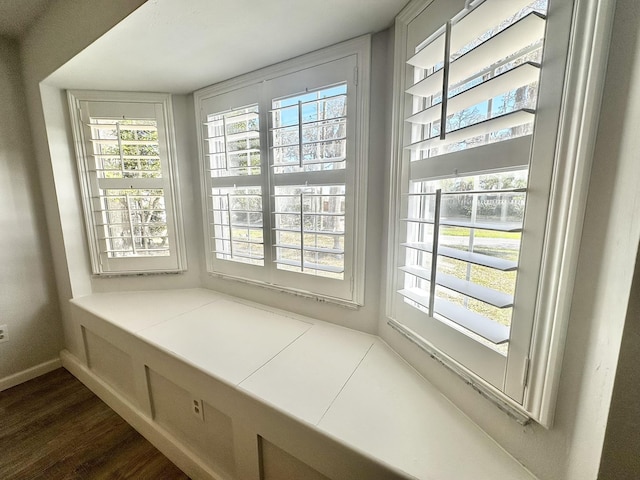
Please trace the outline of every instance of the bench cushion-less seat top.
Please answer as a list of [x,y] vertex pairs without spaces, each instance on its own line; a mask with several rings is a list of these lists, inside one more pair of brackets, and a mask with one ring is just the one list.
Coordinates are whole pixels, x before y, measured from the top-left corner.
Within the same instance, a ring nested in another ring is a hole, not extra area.
[[500,479],[518,480],[535,478],[392,350],[378,337],[317,320],[252,304],[204,289],[93,294],[72,300],[73,304],[159,348],[176,358],[273,406],[288,415],[327,433],[350,447],[418,478],[463,480]]

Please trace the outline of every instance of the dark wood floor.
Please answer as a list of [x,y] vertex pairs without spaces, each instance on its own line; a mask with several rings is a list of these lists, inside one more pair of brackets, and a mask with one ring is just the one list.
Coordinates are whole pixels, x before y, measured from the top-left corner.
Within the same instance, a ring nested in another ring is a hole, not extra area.
[[63,368],[50,373],[0,393],[0,480],[48,479],[150,479],[189,479],[186,475],[182,472],[89,390]]

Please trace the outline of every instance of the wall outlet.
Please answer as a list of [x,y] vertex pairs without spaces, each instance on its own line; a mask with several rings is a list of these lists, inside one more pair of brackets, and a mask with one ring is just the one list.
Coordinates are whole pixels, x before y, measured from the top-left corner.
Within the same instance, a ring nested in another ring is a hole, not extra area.
[[194,399],[193,398],[191,407],[192,409],[192,413],[202,421],[204,422],[204,415],[202,401],[198,399]]
[[9,340],[8,337],[8,332],[7,325],[0,325],[0,343],[6,342]]

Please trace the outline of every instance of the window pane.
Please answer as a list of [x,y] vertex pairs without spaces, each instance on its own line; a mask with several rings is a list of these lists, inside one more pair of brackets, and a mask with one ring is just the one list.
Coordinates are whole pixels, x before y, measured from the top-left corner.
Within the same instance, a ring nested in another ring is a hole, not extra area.
[[208,166],[212,178],[242,175],[261,175],[261,160],[260,149],[258,104],[223,112],[208,115],[205,127],[205,155],[208,159]]
[[[438,252],[436,267],[436,297],[503,325],[510,326],[518,263],[526,192],[527,170],[410,183],[404,265],[404,288],[428,297],[431,293],[431,283],[434,250]],[[439,215],[438,243],[434,245],[434,222],[437,215],[435,194],[438,189],[442,192]],[[427,306],[408,300],[415,307],[425,311]],[[456,322],[449,314],[446,319]],[[505,353],[507,347],[500,347]]]
[[215,258],[257,265],[264,265],[264,247],[261,187],[236,188],[211,188],[210,219],[210,226]]
[[342,279],[344,275],[345,196],[345,185],[327,185],[325,186],[291,186],[275,188],[275,213],[276,262],[279,269],[332,278]]
[[308,172],[339,169],[345,168],[346,153],[347,117],[347,108],[346,85],[342,84],[299,95],[279,99],[272,101],[272,145],[274,173],[279,174],[304,171]]
[[166,212],[164,198],[164,191],[160,189],[147,190],[143,189],[111,190],[100,190],[100,203],[101,207],[97,213],[99,217],[97,224],[99,239],[106,243],[106,252],[109,258],[126,257],[157,256],[166,256],[170,255]]
[[95,169],[98,178],[162,178],[162,172],[158,139],[157,122],[151,119],[133,119],[119,120],[100,118],[91,118],[90,123],[93,149],[91,166]]

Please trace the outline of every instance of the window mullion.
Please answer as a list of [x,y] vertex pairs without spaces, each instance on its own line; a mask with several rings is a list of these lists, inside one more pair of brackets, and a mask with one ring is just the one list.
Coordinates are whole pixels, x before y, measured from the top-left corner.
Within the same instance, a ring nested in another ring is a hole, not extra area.
[[274,283],[274,275],[276,268],[274,261],[274,245],[276,242],[276,234],[273,228],[273,215],[272,213],[275,209],[273,167],[273,156],[272,141],[270,132],[273,127],[272,116],[270,113],[271,107],[271,101],[269,90],[266,85],[262,83],[259,90],[260,94],[259,102],[260,116],[260,150],[262,169],[261,168],[263,220],[264,258],[264,268],[266,273],[266,277],[269,283]]

